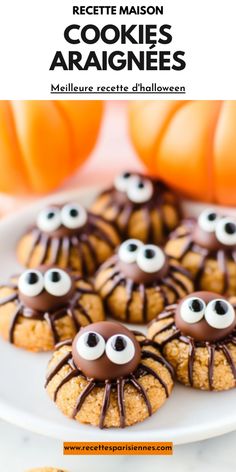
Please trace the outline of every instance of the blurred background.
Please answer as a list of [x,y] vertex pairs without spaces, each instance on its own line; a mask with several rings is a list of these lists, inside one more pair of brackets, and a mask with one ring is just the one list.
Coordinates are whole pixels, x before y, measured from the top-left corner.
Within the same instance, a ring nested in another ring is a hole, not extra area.
[[[105,185],[111,183],[115,175],[119,172],[127,168],[144,170],[143,166],[138,159],[129,136],[128,125],[127,103],[122,101],[106,101],[103,106],[103,114],[97,136],[97,141],[89,156],[89,159],[84,162],[81,167],[75,170],[74,175],[55,187],[55,191],[60,191],[92,185]],[[41,197],[31,192],[27,194],[14,195],[1,192],[0,195],[0,213],[3,215],[16,210],[18,207],[31,202],[35,199]],[[54,171],[57,172],[57,167]]]
[[8,213],[40,196],[52,192],[92,185],[107,185],[120,170],[142,170],[165,181],[169,186],[182,195],[199,202],[211,202],[227,206],[236,207],[236,101],[128,101],[73,101],[0,101],[0,214]]

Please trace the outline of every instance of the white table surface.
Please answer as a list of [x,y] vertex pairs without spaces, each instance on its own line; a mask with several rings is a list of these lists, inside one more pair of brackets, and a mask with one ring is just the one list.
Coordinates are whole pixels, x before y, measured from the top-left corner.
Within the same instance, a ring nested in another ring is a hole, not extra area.
[[164,467],[165,472],[173,471],[176,472],[215,472],[220,471],[235,472],[236,466],[236,432],[201,442],[175,447],[173,456],[155,456],[151,457],[145,456],[92,456],[88,457],[82,456],[67,456],[63,457],[62,450],[62,444],[59,440],[50,439],[29,432],[1,421],[0,422],[0,472],[25,472],[28,468],[50,466],[65,468],[70,472],[88,472],[100,470],[103,472],[117,472],[121,470],[124,472],[129,472],[133,470],[136,472],[148,472],[157,471]]

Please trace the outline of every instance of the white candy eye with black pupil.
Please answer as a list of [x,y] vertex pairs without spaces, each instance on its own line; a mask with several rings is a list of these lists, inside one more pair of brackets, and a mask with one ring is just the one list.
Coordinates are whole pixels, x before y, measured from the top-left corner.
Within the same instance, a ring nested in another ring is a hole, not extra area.
[[105,351],[105,341],[103,337],[98,333],[94,332],[90,331],[92,332],[87,332],[81,335],[78,339],[76,344],[76,348],[78,353],[83,359],[88,360],[95,360],[101,357]]
[[233,307],[228,301],[220,299],[216,299],[208,303],[205,312],[205,318],[208,324],[212,327],[218,329],[222,329],[227,328],[234,322],[235,318],[235,312]]
[[200,298],[196,297],[190,297],[192,298],[188,298],[182,302],[180,309],[180,313],[181,317],[185,322],[189,324],[193,324],[199,322],[204,316],[206,305],[204,301]]
[[157,246],[149,244],[150,245],[143,245],[140,249],[138,253],[136,261],[138,266],[141,270],[145,272],[150,273],[156,272],[162,269],[165,263],[166,259],[166,257],[162,249]]
[[198,219],[198,223],[200,227],[203,231],[210,232],[214,232],[216,227],[217,221],[219,220],[219,216],[215,211],[214,209],[205,209],[200,215]]
[[51,207],[43,209],[39,213],[37,219],[37,225],[40,230],[45,232],[49,232],[56,231],[61,225],[61,213],[59,208],[55,207]]
[[43,291],[44,287],[44,280],[43,276],[40,271],[34,270],[28,270],[24,272],[23,272],[19,278],[18,283],[18,287],[20,292],[24,295],[30,297],[34,297],[38,295]]
[[139,250],[143,245],[144,244],[140,241],[135,239],[129,239],[122,243],[119,248],[118,255],[119,258],[122,262],[130,264],[136,262],[137,255]]
[[220,243],[231,246],[236,245],[236,220],[235,220],[231,218],[221,218],[218,222],[216,226],[216,232],[215,230],[216,237]]
[[44,286],[47,292],[55,296],[63,296],[67,294],[70,290],[72,285],[72,282],[70,277],[66,272],[61,269],[53,268],[54,269],[49,269],[44,275]]
[[132,360],[135,354],[135,349],[134,344],[130,338],[122,334],[117,334],[108,339],[106,346],[106,354],[110,361],[114,363],[119,365],[126,364]]
[[114,185],[116,190],[122,192],[126,192],[128,188],[129,183],[132,176],[133,175],[129,172],[124,172],[115,178]]
[[153,194],[153,185],[151,181],[137,176],[133,176],[130,180],[130,183],[127,190],[127,195],[130,201],[134,203],[144,203],[148,201],[152,198]]
[[78,204],[74,203],[71,203],[64,206],[63,207],[61,211],[61,219],[64,226],[70,229],[74,229],[83,227],[86,224],[87,220],[87,212],[84,207]]

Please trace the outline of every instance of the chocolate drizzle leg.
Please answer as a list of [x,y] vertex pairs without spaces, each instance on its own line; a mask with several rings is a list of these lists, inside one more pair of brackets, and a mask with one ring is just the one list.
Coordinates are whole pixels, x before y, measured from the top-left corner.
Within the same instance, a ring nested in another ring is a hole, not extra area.
[[[121,428],[126,427],[126,416],[124,392],[125,392],[125,385],[129,383],[136,389],[144,401],[147,409],[148,415],[152,416],[152,408],[148,393],[143,386],[140,381],[144,376],[149,375],[155,378],[163,389],[167,398],[169,395],[168,386],[154,368],[148,366],[141,361],[135,371],[125,377],[119,377],[115,379],[102,381],[92,378],[87,378],[81,370],[76,367],[72,359],[72,352],[67,350],[53,368],[48,372],[45,388],[61,369],[66,366],[70,367],[70,370],[60,382],[54,392],[54,400],[55,402],[62,387],[73,379],[80,376],[87,380],[87,384],[80,393],[77,399],[72,415],[74,419],[83,406],[86,399],[96,387],[104,388],[103,398],[101,408],[99,420],[99,427],[102,428],[105,426],[105,422],[110,403],[111,395],[113,391],[117,396],[117,402]],[[146,349],[146,346],[153,346],[157,347],[157,344],[147,339],[139,341],[138,337],[143,336],[141,333],[138,333],[137,339],[141,347],[141,358],[146,359],[150,358],[156,363],[166,367],[172,379],[174,378],[174,372],[172,366],[164,359],[159,355]],[[72,340],[67,340],[56,345],[56,351],[60,350],[63,346],[72,347]]]
[[94,380],[90,380],[90,381],[84,389],[80,394],[77,400],[76,405],[74,409],[72,414],[72,418],[76,418],[75,417],[80,410],[83,404],[87,397],[92,391],[96,385],[96,383]]

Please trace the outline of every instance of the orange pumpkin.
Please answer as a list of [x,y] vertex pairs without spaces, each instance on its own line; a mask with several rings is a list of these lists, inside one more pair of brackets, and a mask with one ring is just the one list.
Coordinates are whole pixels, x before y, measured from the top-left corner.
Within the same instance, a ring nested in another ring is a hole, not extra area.
[[135,147],[140,157],[147,167],[150,173],[162,179],[173,188],[188,197],[198,200],[218,203],[226,205],[236,205],[236,101],[132,101],[130,105],[130,132]]
[[98,133],[102,115],[103,105],[102,101],[0,101],[0,191],[10,193],[34,192],[38,193],[50,191],[60,184],[78,168],[86,159],[94,146]]

